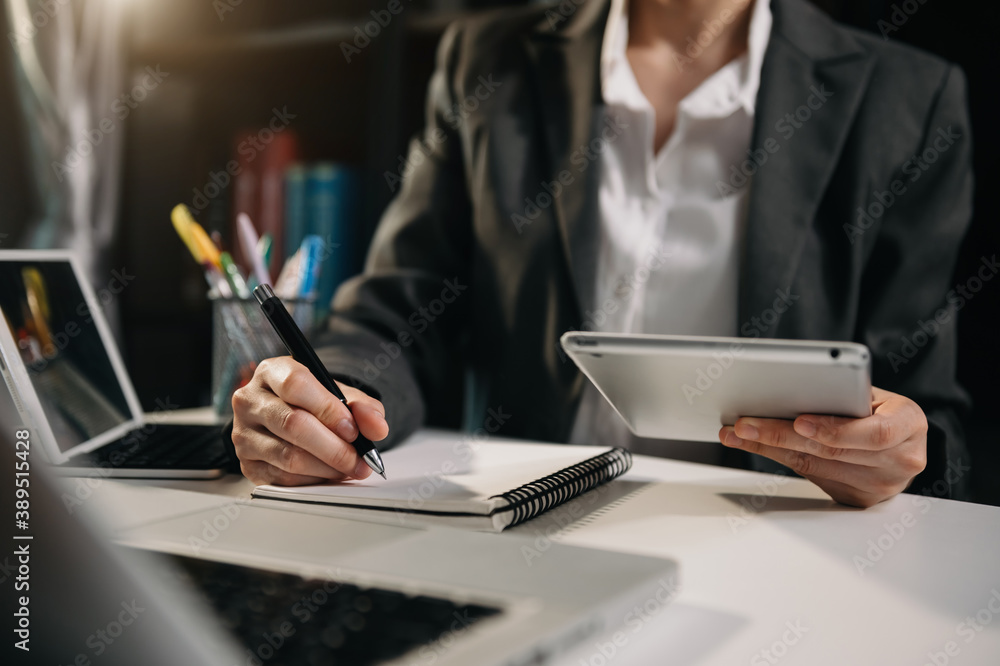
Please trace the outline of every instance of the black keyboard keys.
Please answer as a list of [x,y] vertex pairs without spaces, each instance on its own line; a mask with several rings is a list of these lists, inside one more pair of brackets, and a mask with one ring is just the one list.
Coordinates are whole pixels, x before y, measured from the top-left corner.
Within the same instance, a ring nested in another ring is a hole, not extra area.
[[396,591],[361,587],[341,582],[305,579],[298,576],[180,556],[171,556],[185,580],[201,591],[208,603],[218,614],[223,625],[235,635],[244,647],[248,663],[260,662],[269,666],[288,665],[373,665],[399,657],[414,649],[429,645],[453,632],[458,634],[480,620],[500,613],[500,609],[473,604],[459,604],[445,599],[423,596],[412,597]]

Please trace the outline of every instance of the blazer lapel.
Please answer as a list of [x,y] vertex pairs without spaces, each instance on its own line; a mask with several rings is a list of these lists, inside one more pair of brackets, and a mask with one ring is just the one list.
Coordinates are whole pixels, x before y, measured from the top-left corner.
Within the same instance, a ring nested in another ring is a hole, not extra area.
[[[553,209],[563,250],[575,289],[580,312],[591,304],[598,237],[596,230],[596,164],[588,164],[586,169],[581,169],[579,148],[588,144],[595,135],[595,125],[602,121],[599,67],[601,45],[611,0],[597,0],[585,3],[563,20],[557,9],[550,10],[546,16],[526,38],[525,44],[532,67],[530,73],[536,92],[548,159],[543,168],[548,183],[558,182],[561,174],[568,173],[572,179],[553,200]],[[536,183],[537,190],[525,192],[531,198],[544,191],[541,183]],[[573,9],[577,5],[564,3]]]
[[[753,177],[748,205],[745,254],[741,272],[739,322],[748,322],[772,306],[777,294],[792,285],[808,230],[823,196],[869,80],[873,58],[847,32],[835,26],[830,19],[801,0],[772,0],[773,30],[764,60],[755,114],[754,147],[759,148],[770,138],[780,145]],[[763,336],[772,336],[779,322],[775,319]]]

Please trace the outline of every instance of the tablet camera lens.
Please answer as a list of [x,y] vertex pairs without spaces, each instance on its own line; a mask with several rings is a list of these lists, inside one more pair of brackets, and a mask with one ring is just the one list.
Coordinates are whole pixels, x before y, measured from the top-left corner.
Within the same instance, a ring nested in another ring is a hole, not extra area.
[[835,348],[834,348],[830,350],[830,354],[831,358],[836,359],[838,358],[840,354],[840,350]]

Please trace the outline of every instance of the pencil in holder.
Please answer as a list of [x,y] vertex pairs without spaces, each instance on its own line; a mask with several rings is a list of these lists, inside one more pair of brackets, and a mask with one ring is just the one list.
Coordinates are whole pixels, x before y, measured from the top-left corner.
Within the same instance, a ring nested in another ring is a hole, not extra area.
[[[235,391],[250,381],[257,366],[264,359],[287,355],[286,349],[254,298],[242,299],[211,296],[213,315],[212,381],[211,385],[213,409],[218,416],[232,415],[232,397]],[[315,304],[312,299],[284,300],[285,305],[302,330],[308,335],[313,331]]]

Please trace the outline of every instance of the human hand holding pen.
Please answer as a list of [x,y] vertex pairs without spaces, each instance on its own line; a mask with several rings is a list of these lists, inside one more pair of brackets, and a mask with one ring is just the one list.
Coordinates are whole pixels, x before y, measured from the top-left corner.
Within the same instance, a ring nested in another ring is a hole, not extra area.
[[372,441],[380,441],[389,434],[382,403],[357,389],[338,383],[347,400],[346,406],[322,386],[307,368],[290,357],[280,357],[263,361],[258,366],[251,381],[233,395],[234,423],[232,438],[244,475],[256,484],[303,485],[350,478],[364,479],[373,472],[350,444],[360,433]]

